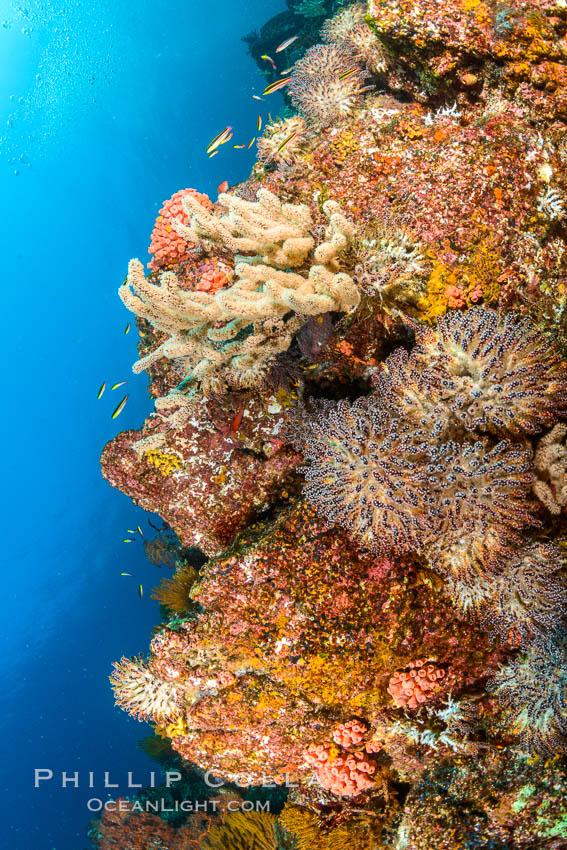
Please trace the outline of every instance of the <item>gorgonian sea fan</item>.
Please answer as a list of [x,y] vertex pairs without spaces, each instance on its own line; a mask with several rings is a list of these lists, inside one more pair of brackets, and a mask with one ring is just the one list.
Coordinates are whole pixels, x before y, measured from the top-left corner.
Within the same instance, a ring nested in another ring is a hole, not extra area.
[[450,409],[455,419],[468,430],[479,430],[501,435],[534,434],[555,423],[556,418],[567,414],[567,366],[552,343],[541,335],[535,326],[527,319],[520,319],[514,312],[502,317],[492,310],[478,307],[462,313],[454,312],[439,321],[436,328],[423,331],[418,335],[418,344],[412,356],[419,360],[424,359],[439,372],[442,382],[441,399]]
[[307,51],[304,57],[294,65],[293,76],[288,88],[293,105],[306,119],[308,123],[316,127],[324,127],[336,124],[347,118],[361,101],[365,75],[357,66],[355,58],[349,49],[343,46],[334,44],[315,45]]
[[489,684],[489,690],[494,693],[507,711],[509,724],[513,732],[520,735],[523,747],[529,752],[533,751],[546,755],[555,754],[558,749],[565,751],[567,734],[567,659],[564,641],[551,647],[531,647],[526,653],[499,669]]
[[306,476],[305,495],[326,519],[344,527],[365,547],[383,553],[416,551],[420,548],[429,530],[429,513],[438,498],[426,464],[431,460],[427,430],[388,414],[373,399],[361,398],[351,404],[343,399],[334,406],[327,402],[313,406],[315,416],[304,415],[295,429],[296,443],[309,465],[303,469]]
[[141,656],[130,659],[124,657],[113,663],[114,670],[110,678],[111,685],[114,691],[116,704],[140,721],[151,721],[159,723],[171,721],[180,715],[182,700],[182,689],[173,682],[164,680],[152,672]]

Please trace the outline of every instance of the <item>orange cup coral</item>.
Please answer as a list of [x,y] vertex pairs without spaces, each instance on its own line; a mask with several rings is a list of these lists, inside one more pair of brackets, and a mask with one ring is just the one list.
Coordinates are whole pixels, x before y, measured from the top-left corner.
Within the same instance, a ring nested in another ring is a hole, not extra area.
[[151,236],[151,242],[148,251],[153,258],[148,265],[154,271],[168,267],[186,257],[187,253],[188,243],[176,233],[173,227],[173,221],[178,220],[185,225],[189,225],[188,217],[182,205],[182,201],[185,196],[190,194],[208,210],[212,210],[212,204],[208,196],[189,188],[177,192],[169,199],[165,201],[156,220]]
[[392,675],[387,689],[398,707],[416,708],[420,705],[430,700],[438,689],[437,682],[445,676],[445,670],[423,660],[418,660],[409,664],[405,671],[397,671]]

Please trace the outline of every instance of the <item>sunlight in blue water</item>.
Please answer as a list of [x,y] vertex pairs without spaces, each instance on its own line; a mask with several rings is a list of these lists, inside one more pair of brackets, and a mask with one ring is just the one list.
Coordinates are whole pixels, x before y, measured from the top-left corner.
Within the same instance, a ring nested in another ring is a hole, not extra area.
[[[97,464],[101,448],[121,429],[138,427],[151,408],[144,377],[130,373],[136,354],[136,332],[124,335],[125,322],[132,321],[116,295],[131,256],[146,260],[151,227],[162,201],[179,189],[192,185],[214,196],[221,181],[237,182],[248,176],[255,152],[226,149],[211,161],[204,152],[207,142],[227,124],[246,142],[253,136],[259,106],[250,96],[265,85],[241,38],[284,7],[284,0],[206,4],[144,0],[135,4],[55,2],[0,3],[0,187],[3,199],[4,397],[2,470],[8,513],[3,549],[7,569],[1,609],[5,626],[3,735],[14,742],[13,765],[2,779],[2,790],[13,802],[2,845],[24,850],[78,850],[86,845],[88,789],[33,788],[33,769],[149,772],[153,764],[136,748],[145,728],[115,709],[107,680],[112,661],[146,643],[159,612],[149,593],[162,572],[145,560],[141,543],[124,545],[125,528],[140,526],[150,532],[144,512],[102,480]],[[128,386],[95,400],[100,383],[128,380]],[[122,415],[114,421],[109,418],[123,391],[131,395]],[[282,102],[278,93],[268,105],[275,113]],[[138,582],[148,589],[141,601],[137,594]],[[134,573],[134,579],[120,577],[121,570]]]

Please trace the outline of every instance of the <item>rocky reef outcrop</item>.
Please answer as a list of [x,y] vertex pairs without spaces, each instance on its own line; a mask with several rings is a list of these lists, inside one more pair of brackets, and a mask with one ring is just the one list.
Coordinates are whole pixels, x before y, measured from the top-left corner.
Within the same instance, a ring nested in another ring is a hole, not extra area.
[[[229,783],[244,775],[250,787],[266,781],[286,791],[272,820],[231,821],[226,811],[195,844],[183,844],[180,829],[144,821],[166,846],[335,848],[556,848],[567,846],[566,772],[567,706],[565,431],[567,427],[567,111],[567,5],[560,0],[369,0],[368,4],[295,2],[265,30],[248,43],[261,68],[302,17],[301,37],[293,43],[286,112],[265,128],[251,177],[212,201],[194,190],[183,190],[165,202],[152,237],[150,270],[133,260],[119,295],[138,318],[140,359],[134,368],[147,371],[156,409],[138,431],[119,434],[102,452],[104,478],[165,521],[181,547],[201,549],[204,563],[198,570],[179,556],[172,578],[156,593],[170,613],[158,627],[145,657],[117,660],[111,680],[118,704],[169,740],[175,757]],[[122,829],[135,829],[137,814],[121,818]],[[121,826],[107,817],[106,835]]]

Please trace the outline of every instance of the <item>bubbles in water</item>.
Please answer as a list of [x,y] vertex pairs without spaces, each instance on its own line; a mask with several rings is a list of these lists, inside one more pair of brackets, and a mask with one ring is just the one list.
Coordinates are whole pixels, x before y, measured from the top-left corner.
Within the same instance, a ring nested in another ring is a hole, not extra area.
[[12,3],[12,14],[3,21],[2,26],[6,29],[14,27],[27,38],[33,38],[36,66],[32,82],[25,96],[10,95],[10,100],[19,105],[8,117],[6,124],[8,132],[0,142],[0,154],[15,153],[18,157],[24,148],[26,154],[35,160],[49,152],[52,148],[46,143],[51,137],[61,141],[69,134],[75,132],[78,122],[90,115],[94,104],[105,100],[102,96],[114,78],[117,63],[121,54],[116,42],[125,33],[112,31],[112,18],[116,11],[114,5],[104,0],[80,0],[30,0],[26,4]]

